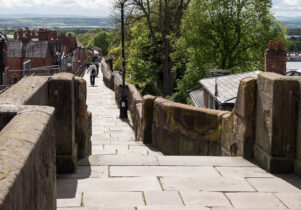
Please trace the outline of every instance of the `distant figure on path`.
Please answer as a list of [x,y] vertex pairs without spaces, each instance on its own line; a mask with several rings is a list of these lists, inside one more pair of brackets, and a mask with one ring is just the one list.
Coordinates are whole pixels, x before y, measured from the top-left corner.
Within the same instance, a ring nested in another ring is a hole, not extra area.
[[98,60],[99,62],[98,56],[100,56],[95,54],[97,53],[94,53],[94,55],[92,59],[92,61],[96,66],[97,72],[97,76],[98,78],[99,70],[99,65]]
[[97,74],[97,68],[95,64],[93,64],[89,66],[87,73],[90,73],[90,82],[93,87],[95,84],[95,78]]

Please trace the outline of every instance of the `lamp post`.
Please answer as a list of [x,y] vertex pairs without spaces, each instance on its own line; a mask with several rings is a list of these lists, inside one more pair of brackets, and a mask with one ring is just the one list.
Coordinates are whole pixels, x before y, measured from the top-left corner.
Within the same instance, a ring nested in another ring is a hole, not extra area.
[[126,73],[125,64],[125,43],[124,38],[125,40],[124,27],[124,5],[126,0],[120,0],[121,10],[121,26],[122,44],[122,90],[120,102],[120,118],[122,119],[126,119],[128,118],[127,114],[128,106],[126,89],[125,84],[125,77]]

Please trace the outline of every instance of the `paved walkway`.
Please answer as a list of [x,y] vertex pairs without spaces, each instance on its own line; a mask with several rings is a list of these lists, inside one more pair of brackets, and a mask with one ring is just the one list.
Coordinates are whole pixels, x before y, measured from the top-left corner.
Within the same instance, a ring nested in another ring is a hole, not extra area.
[[[96,87],[88,87],[88,97],[87,101],[89,109],[93,114],[92,155],[88,158],[80,161],[80,166],[76,174],[59,176],[57,182],[58,199],[57,204],[59,210],[189,210],[260,209],[301,209],[301,179],[292,175],[276,176],[269,174],[242,158],[230,157],[184,157],[164,156],[159,152],[134,140],[134,134],[130,124],[119,119],[119,111],[114,100],[114,92],[105,87],[101,76],[96,81]],[[85,77],[88,83],[89,79],[87,75]]]

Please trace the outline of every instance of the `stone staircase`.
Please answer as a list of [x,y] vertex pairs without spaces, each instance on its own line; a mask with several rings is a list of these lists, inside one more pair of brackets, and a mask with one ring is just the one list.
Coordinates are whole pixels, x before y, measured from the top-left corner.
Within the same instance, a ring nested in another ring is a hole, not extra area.
[[140,142],[135,141],[135,136],[131,126],[131,121],[124,121],[119,118],[119,110],[115,102],[115,93],[104,85],[101,74],[96,80],[96,87],[91,87],[89,83],[89,75],[84,75],[87,81],[88,97],[87,102],[89,111],[93,114],[92,145],[92,154],[89,158],[80,160],[77,173],[68,175],[58,175],[57,182],[57,210],[192,210],[257,209],[301,209],[301,180],[294,175],[278,176],[272,175],[259,168],[254,164],[239,157],[165,156],[159,151]]

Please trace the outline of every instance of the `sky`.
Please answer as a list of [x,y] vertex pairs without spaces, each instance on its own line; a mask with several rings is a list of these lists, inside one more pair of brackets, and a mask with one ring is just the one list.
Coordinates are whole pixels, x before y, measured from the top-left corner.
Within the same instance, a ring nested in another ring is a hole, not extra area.
[[[112,9],[112,4],[113,0],[0,0],[0,15],[9,15],[13,16],[19,14],[51,15],[73,16],[75,15],[79,16],[96,17],[106,17],[111,15]],[[301,0],[273,0],[273,5],[272,12],[277,16],[283,16],[288,17],[301,16]]]

